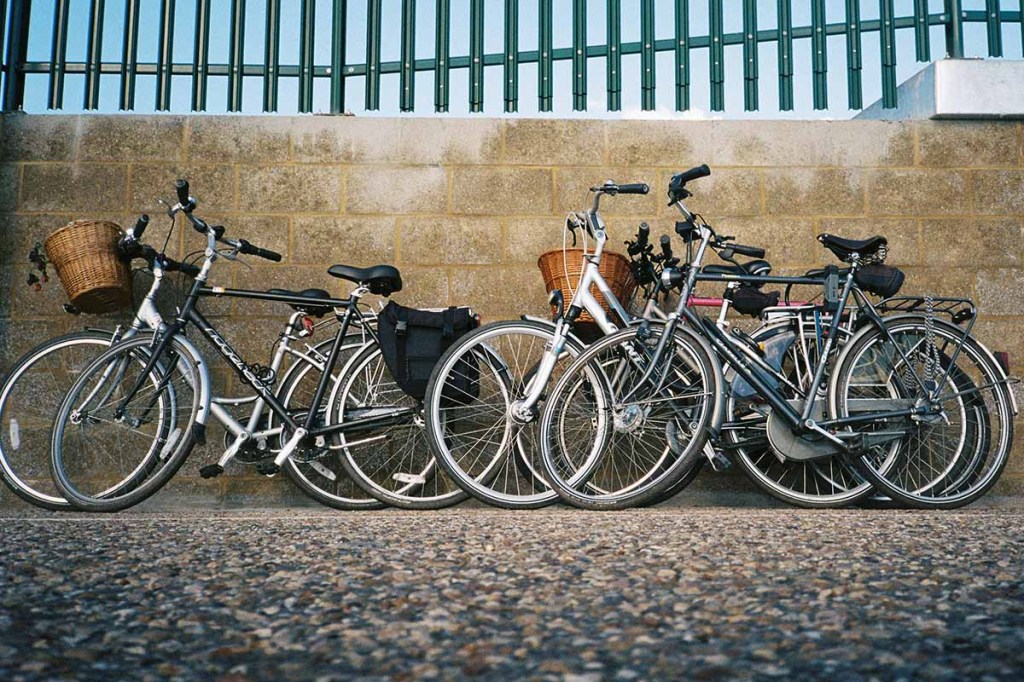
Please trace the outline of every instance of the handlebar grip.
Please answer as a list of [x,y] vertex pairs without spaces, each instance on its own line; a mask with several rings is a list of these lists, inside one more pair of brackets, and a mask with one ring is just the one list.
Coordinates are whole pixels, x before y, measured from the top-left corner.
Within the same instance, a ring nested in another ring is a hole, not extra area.
[[253,245],[245,240],[239,240],[239,253],[257,256],[275,262],[280,262],[283,258],[281,254],[270,250],[260,248]]
[[665,260],[670,260],[673,256],[671,245],[671,238],[667,235],[663,235],[660,239],[660,243],[662,254]]
[[646,183],[634,183],[632,184],[623,184],[618,186],[618,194],[632,194],[645,195],[649,193],[650,189]]
[[164,262],[164,269],[168,271],[178,271],[188,276],[193,278],[197,277],[200,271],[200,267],[193,264],[179,262],[172,259],[166,258]]
[[142,214],[138,219],[131,231],[132,237],[136,240],[140,240],[144,233],[148,225],[150,219],[147,214]]
[[642,222],[638,228],[636,243],[641,250],[647,246],[649,238],[650,228],[646,222]]
[[684,184],[693,180],[709,176],[711,175],[711,171],[707,164],[703,164],[701,165],[690,169],[681,173],[677,176],[681,184]]
[[765,249],[757,247],[748,246],[737,244],[730,244],[729,246],[735,253],[755,258],[763,258],[766,254]]
[[178,201],[182,206],[187,205],[189,200],[189,184],[187,180],[183,179],[178,179],[175,183]]

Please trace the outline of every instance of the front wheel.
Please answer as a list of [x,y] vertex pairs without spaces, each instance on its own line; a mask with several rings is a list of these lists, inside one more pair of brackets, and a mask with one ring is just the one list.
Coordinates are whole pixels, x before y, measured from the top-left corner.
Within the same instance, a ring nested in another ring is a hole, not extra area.
[[58,409],[51,441],[52,472],[56,486],[72,506],[85,511],[102,512],[120,511],[139,503],[158,491],[178,470],[194,446],[194,428],[202,408],[200,396],[204,378],[187,347],[177,338],[170,338],[154,359],[154,334],[146,333],[115,345],[91,362],[74,384]]

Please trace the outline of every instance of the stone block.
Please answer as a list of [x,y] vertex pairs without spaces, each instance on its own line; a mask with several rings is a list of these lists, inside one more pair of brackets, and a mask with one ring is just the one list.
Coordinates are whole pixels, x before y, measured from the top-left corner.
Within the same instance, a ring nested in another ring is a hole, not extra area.
[[180,162],[184,155],[184,140],[185,118],[176,116],[82,116],[80,127],[79,159],[90,161],[147,161],[173,163]]
[[769,166],[780,167],[803,166],[866,167],[911,166],[914,161],[914,123],[871,121],[740,121],[713,121],[708,132],[713,141],[712,171],[715,165],[738,166]]
[[426,218],[403,219],[400,228],[400,263],[405,264],[430,265],[502,263],[502,230],[498,219],[430,217]]
[[1011,214],[1019,215],[1024,214],[1024,170],[981,170],[973,172],[973,183],[976,200],[977,212],[983,214],[1006,215]]
[[[972,269],[958,269],[952,270],[947,267],[938,268],[918,267],[903,267],[906,277],[905,282],[899,295],[927,295],[955,297],[974,297],[976,283],[979,278],[978,273]],[[982,312],[988,313],[987,306],[983,303]]]
[[789,215],[859,215],[864,213],[864,186],[862,172],[857,170],[821,168],[817,169],[796,168],[792,169],[770,169],[764,174],[766,210],[768,214]]
[[0,374],[4,373],[12,367],[18,359],[30,350],[46,340],[86,326],[81,319],[66,315],[51,319],[22,319],[14,320],[0,317]]
[[[928,239],[919,240],[919,225],[917,220],[910,218],[882,219],[870,218],[833,218],[821,220],[815,234],[826,233],[850,239],[865,239],[877,235],[886,237],[889,250],[886,259],[887,264],[896,266],[915,265],[920,264],[922,248],[927,249]],[[827,262],[839,263],[837,259],[820,244],[818,248]]]
[[369,266],[379,264],[392,264],[396,259],[396,222],[395,218],[347,217],[296,217],[293,221],[294,234],[292,259],[298,263],[313,263],[325,267],[335,264],[344,264],[360,266]]
[[1017,150],[1017,124],[1010,122],[955,121],[923,121],[918,123],[919,158],[921,165],[943,167],[1006,166],[1016,166],[1018,161]]
[[285,213],[337,213],[340,207],[342,182],[340,170],[336,167],[303,165],[305,166],[275,166],[243,167],[240,171],[240,182],[239,209],[245,212]]
[[[453,272],[451,282],[452,296],[454,300],[471,306],[478,311],[488,320],[497,319],[499,313],[508,313],[516,311],[531,312],[545,309],[548,292],[536,267],[522,266],[506,266],[504,267],[472,268],[463,268]],[[508,291],[516,291],[515,299],[509,300]]]
[[977,289],[980,313],[991,316],[1024,315],[1024,298],[1020,295],[1024,288],[1024,270],[1017,268],[1001,268],[999,269],[985,269],[978,272]]
[[971,218],[966,220],[924,221],[922,245],[924,264],[934,266],[966,266],[971,268],[990,267],[1021,267],[1024,262],[1024,237],[1021,220],[1012,218],[982,220]]
[[[608,154],[608,162],[619,167],[626,166],[646,167],[657,166],[680,172],[701,164],[713,162],[714,146],[707,122],[685,121],[642,121],[619,120],[606,122]],[[666,188],[659,186],[658,190],[662,195]]]
[[606,125],[604,121],[553,119],[507,119],[505,123],[505,139],[503,159],[506,163],[521,165],[606,165],[604,150]]
[[552,212],[552,171],[544,169],[470,167],[453,169],[452,200],[452,213],[464,214],[505,215],[512,213],[523,215],[545,215]]
[[126,190],[127,174],[125,166],[105,164],[28,164],[23,169],[21,196],[21,208],[26,211],[70,213],[82,218],[93,217],[97,211],[108,212],[126,209]]
[[496,162],[500,154],[500,121],[493,119],[460,120],[446,119],[391,119],[344,117],[295,118],[292,133],[294,140],[294,159],[300,163],[339,163],[425,165],[444,164],[475,164]]
[[[402,291],[392,295],[391,299],[403,305],[413,307],[442,307],[450,305],[475,305],[474,301],[462,292],[453,289],[450,294],[449,275],[444,269],[436,267],[401,267],[403,283]],[[378,303],[387,303],[380,299],[373,304],[376,309]]]
[[158,198],[173,204],[176,200],[175,182],[179,179],[186,179],[189,183],[190,194],[196,198],[198,204],[197,215],[205,216],[211,212],[229,212],[236,208],[236,169],[226,165],[204,165],[195,163],[174,165],[134,164],[130,167],[130,187],[129,210],[148,213],[155,219],[166,210],[158,203]]
[[602,185],[608,179],[620,184],[647,183],[650,187],[650,192],[646,195],[630,195],[602,196],[600,208],[602,215],[656,215],[662,202],[658,190],[659,172],[650,168],[642,169],[625,167],[615,168],[582,168],[560,168],[555,170],[557,193],[556,208],[558,213],[563,214],[572,211],[587,211],[591,207],[594,195],[590,192],[589,188]]
[[75,158],[79,136],[80,116],[37,116],[18,113],[3,115],[0,131],[0,160],[37,161],[68,161]]
[[[831,257],[816,241],[813,221],[808,218],[735,218],[713,224],[717,233],[735,236],[737,243],[764,248],[767,252],[765,257],[774,267],[799,266],[805,269],[828,262]],[[710,252],[705,255],[704,264],[720,263],[721,261]],[[680,254],[684,253],[684,245],[674,237],[673,244]]]
[[[505,248],[503,261],[508,264],[520,264],[536,266],[539,257],[545,252],[562,248],[564,219],[559,217],[549,217],[545,218],[510,218],[506,221],[505,232]],[[571,235],[565,245],[572,249]],[[618,239],[619,235],[617,230],[615,234],[616,241],[623,241]],[[609,222],[609,233],[613,228]],[[623,222],[616,219],[616,223]]]
[[188,159],[193,162],[208,163],[220,163],[231,162],[269,164],[285,162],[291,158],[290,132],[295,124],[295,119],[291,117],[259,116],[236,117],[232,116],[208,117],[197,116],[189,118],[188,147]]
[[940,216],[970,214],[972,207],[967,172],[950,170],[887,169],[874,171],[868,178],[868,211],[873,215]]
[[448,191],[447,173],[443,168],[434,166],[397,168],[355,166],[348,168],[346,212],[353,213],[385,214],[406,213],[444,213],[447,205]]
[[[694,196],[685,202],[690,209],[706,216],[711,223],[724,216],[752,216],[761,214],[761,172],[757,170],[733,169],[713,170],[711,176],[687,184]],[[661,188],[667,188],[672,173],[665,173],[662,177]],[[673,217],[677,213],[676,209],[667,209]]]
[[20,166],[16,164],[0,163],[0,212],[12,212],[17,209],[18,201]]

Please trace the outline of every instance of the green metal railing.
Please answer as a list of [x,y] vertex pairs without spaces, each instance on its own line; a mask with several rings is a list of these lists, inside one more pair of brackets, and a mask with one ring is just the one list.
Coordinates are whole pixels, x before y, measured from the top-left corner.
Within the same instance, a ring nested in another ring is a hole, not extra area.
[[[572,47],[554,47],[553,0],[469,0],[469,17],[452,17],[450,0],[435,0],[435,47],[433,57],[416,59],[416,0],[401,0],[399,24],[385,26],[382,0],[365,0],[366,51],[362,63],[346,62],[350,5],[362,0],[332,0],[330,16],[318,20],[330,22],[330,62],[317,64],[314,46],[317,1],[298,0],[299,49],[297,63],[281,64],[282,0],[266,0],[263,63],[244,62],[246,23],[260,19],[246,13],[246,0],[231,0],[229,17],[211,17],[211,0],[194,0],[193,50],[190,63],[174,52],[175,0],[146,0],[160,3],[157,61],[138,62],[140,0],[124,0],[121,61],[101,60],[106,0],[90,0],[85,61],[67,59],[70,0],[0,0],[0,45],[3,49],[2,111],[18,110],[25,101],[26,76],[48,74],[47,109],[65,109],[65,79],[69,74],[84,75],[83,110],[100,107],[100,80],[118,79],[119,109],[137,110],[137,77],[156,76],[154,110],[170,110],[173,76],[191,76],[191,110],[206,111],[209,77],[227,78],[226,111],[242,111],[245,77],[261,78],[263,111],[278,111],[280,79],[297,79],[298,112],[312,112],[315,81],[329,80],[330,112],[341,113],[346,109],[346,81],[363,77],[366,110],[381,108],[381,75],[399,73],[398,107],[402,111],[414,110],[416,72],[434,72],[434,111],[449,111],[452,69],[468,71],[470,112],[484,111],[484,75],[503,77],[504,112],[519,110],[521,66],[537,64],[538,110],[551,112],[554,101],[554,62],[571,61],[573,110],[587,109],[589,59],[604,58],[606,71],[607,111],[622,110],[623,55],[640,55],[640,105],[645,111],[655,109],[657,53],[674,54],[675,109],[690,109],[693,53],[707,50],[711,110],[725,110],[726,47],[742,45],[744,108],[750,112],[759,108],[760,43],[777,44],[778,110],[788,111],[794,108],[794,41],[809,41],[811,48],[811,79],[814,109],[828,108],[828,36],[845,36],[848,108],[863,108],[863,34],[879,34],[881,93],[885,108],[896,107],[896,34],[914,32],[917,62],[931,61],[930,27],[944,27],[946,57],[964,57],[963,24],[985,23],[989,57],[1003,56],[1003,25],[1019,25],[1024,47],[1024,0],[1013,10],[1002,9],[999,0],[985,0],[985,10],[963,11],[960,0],[944,0],[942,13],[929,12],[929,0],[914,0],[912,15],[896,16],[893,0],[878,0],[879,18],[862,21],[861,0],[845,0],[845,20],[829,23],[826,0],[810,0],[810,25],[793,27],[793,0],[776,0],[776,27],[759,26],[756,0],[742,0],[742,32],[725,32],[723,0],[707,0],[708,34],[690,35],[690,0],[673,0],[672,37],[657,39],[655,0],[640,0],[640,41],[622,42],[623,18],[620,0],[571,0]],[[536,2],[538,50],[520,50],[521,5]],[[485,12],[500,13],[504,22],[503,51],[485,53]],[[30,35],[31,7],[50,1],[54,4],[52,32],[48,35]],[[211,21],[227,22],[228,62],[210,62]],[[604,44],[591,44],[587,34],[587,10],[603,6],[607,17]],[[451,30],[468,31],[468,54],[451,56]],[[49,61],[28,61],[28,45],[49,41]],[[399,61],[381,61],[381,46],[384,39],[399,41]]]

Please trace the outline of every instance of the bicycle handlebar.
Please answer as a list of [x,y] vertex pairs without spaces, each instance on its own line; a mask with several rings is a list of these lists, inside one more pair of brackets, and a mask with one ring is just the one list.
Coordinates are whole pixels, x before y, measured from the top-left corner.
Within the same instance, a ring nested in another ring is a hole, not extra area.
[[764,248],[743,245],[739,244],[729,244],[729,248],[733,250],[735,253],[755,258],[764,258],[766,252]]
[[673,258],[673,254],[671,246],[671,238],[667,235],[663,235],[660,239],[660,244],[662,253],[663,261],[668,262]]
[[257,256],[275,262],[279,262],[283,259],[282,254],[255,246],[243,239],[238,241],[238,248],[240,253]]

